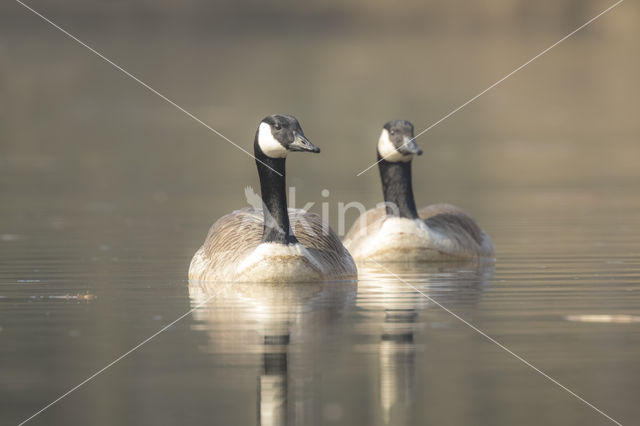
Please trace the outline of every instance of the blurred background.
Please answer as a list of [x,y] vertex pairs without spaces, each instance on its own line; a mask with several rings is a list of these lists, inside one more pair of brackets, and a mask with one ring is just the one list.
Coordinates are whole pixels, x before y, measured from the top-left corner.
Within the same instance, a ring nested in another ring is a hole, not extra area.
[[[375,160],[375,144],[381,125],[392,118],[405,118],[422,130],[606,8],[614,2],[577,0],[556,2],[497,1],[463,2],[318,2],[305,6],[289,2],[220,2],[184,1],[82,2],[72,0],[29,3],[46,16],[251,152],[254,132],[261,117],[285,111],[297,115],[310,139],[323,148],[322,156],[294,156],[289,163],[289,182],[298,188],[299,201],[317,201],[323,187],[331,191],[329,202],[357,200],[372,204],[381,198],[376,168],[356,179],[355,175]],[[53,192],[64,203],[112,205],[121,212],[140,208],[155,218],[179,207],[181,219],[199,224],[184,231],[200,236],[205,225],[228,210],[245,205],[243,185],[258,185],[253,160],[13,1],[2,3],[1,86],[2,156],[3,189],[20,199],[35,200]],[[414,162],[419,204],[449,200],[481,215],[495,214],[496,201],[486,197],[514,186],[554,189],[636,185],[638,178],[638,112],[640,88],[636,80],[640,64],[636,47],[640,28],[633,20],[639,5],[627,1],[418,139],[427,154]],[[533,199],[531,193],[525,198],[500,201],[519,204]]]
[[[188,263],[215,219],[245,205],[244,187],[259,187],[253,160],[14,1],[0,3],[0,301],[0,413],[13,425],[190,308],[185,286]],[[323,149],[320,155],[292,155],[288,162],[288,184],[297,188],[296,205],[330,203],[330,223],[337,228],[337,202],[359,201],[372,208],[382,197],[377,169],[355,176],[375,161],[375,146],[382,124],[391,119],[408,119],[421,131],[614,3],[602,0],[527,1],[523,0],[439,1],[327,1],[308,3],[281,1],[125,1],[31,0],[26,3],[250,152],[256,127],[264,115],[289,112],[299,119],[308,138]],[[521,294],[485,293],[486,306],[528,302],[503,315],[531,315],[553,306],[553,318],[559,321],[565,313],[604,312],[638,313],[640,170],[639,4],[627,0],[419,138],[424,154],[413,162],[417,205],[448,201],[471,213],[493,238],[498,259],[493,291],[526,282],[541,285]],[[154,424],[171,423],[189,411],[191,420],[225,411],[228,424],[248,424],[255,414],[227,396],[209,405],[201,395],[233,395],[243,401],[254,374],[228,365],[201,348],[207,338],[187,321],[172,335],[69,403],[39,420],[44,424],[81,424],[88,408],[106,425],[153,419]],[[635,403],[639,328],[610,329],[582,346],[564,335],[548,340],[541,336],[556,325],[523,322],[524,330],[542,333],[536,345],[520,347],[543,365],[624,419],[638,418]],[[503,411],[499,403],[515,396],[506,387],[482,402],[491,408],[471,408],[462,401],[439,400],[418,416],[438,422],[453,414],[461,425],[480,418],[488,424],[602,424],[589,408],[555,404],[557,395],[530,394],[530,403],[516,401]],[[349,382],[366,390],[371,365],[344,354],[332,392],[366,411],[377,404],[351,398]],[[358,424],[356,410],[329,404],[310,417],[320,422]],[[442,370],[418,371],[418,384],[447,378],[449,357],[441,354]],[[368,317],[346,316],[354,340],[362,343]],[[491,331],[513,337],[523,329],[500,329],[496,317],[484,323]],[[469,398],[492,384],[488,374],[469,385]],[[554,364],[545,354],[562,353],[582,368]],[[544,293],[556,285],[565,290],[565,304],[556,305],[558,293]],[[593,293],[570,293],[574,282],[592,286]],[[92,295],[90,300],[57,301],[64,296]],[[507,385],[528,389],[528,381],[515,379]],[[370,411],[369,425],[386,418]],[[591,382],[586,370],[606,372]],[[484,315],[462,304],[471,318]],[[426,365],[418,354],[414,365]],[[177,386],[178,397],[166,387]],[[352,210],[346,227],[356,218]]]

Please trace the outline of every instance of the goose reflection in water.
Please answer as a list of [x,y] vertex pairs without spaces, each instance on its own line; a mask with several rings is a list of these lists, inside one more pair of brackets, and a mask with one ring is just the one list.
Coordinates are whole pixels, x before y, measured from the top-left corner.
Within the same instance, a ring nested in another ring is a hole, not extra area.
[[450,303],[474,306],[480,299],[482,293],[493,277],[494,262],[475,261],[433,264],[419,263],[412,264],[394,263],[377,264],[373,263],[358,264],[359,276],[359,294],[357,306],[362,309],[369,318],[369,323],[378,324],[373,329],[375,333],[379,333],[379,343],[377,347],[379,358],[379,385],[378,392],[383,424],[406,425],[417,424],[413,416],[415,400],[415,380],[416,370],[415,357],[417,348],[414,338],[418,326],[429,322],[427,316],[440,309],[424,296],[416,292],[408,283],[445,306]]
[[209,336],[207,351],[218,354],[222,353],[233,354],[229,363],[247,364],[255,361],[256,356],[260,358],[260,367],[257,380],[258,424],[264,426],[296,424],[313,424],[321,415],[314,396],[319,374],[313,358],[326,343],[325,336],[331,325],[340,319],[346,308],[355,304],[357,286],[355,282],[297,283],[277,284],[251,283],[222,284],[218,283],[190,282],[189,291],[192,306],[199,308],[194,311],[194,318],[199,324],[195,327],[206,331]]

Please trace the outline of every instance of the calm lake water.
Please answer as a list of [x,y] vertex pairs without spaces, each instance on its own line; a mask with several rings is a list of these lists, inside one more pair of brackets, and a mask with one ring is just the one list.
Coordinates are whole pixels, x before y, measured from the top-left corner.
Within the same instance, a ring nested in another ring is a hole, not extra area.
[[[620,423],[635,424],[640,416],[640,144],[637,29],[622,25],[618,31],[601,29],[569,40],[417,140],[426,153],[413,162],[417,203],[452,202],[470,212],[495,241],[496,265],[473,264],[362,266],[358,283],[313,285],[188,285],[188,264],[214,219],[245,204],[244,186],[258,187],[253,160],[32,15],[15,13],[16,21],[0,30],[0,424],[20,423],[133,348],[129,354],[27,423],[31,425],[209,424],[216,425],[605,425],[614,423],[472,328],[471,324]],[[258,120],[272,112],[291,112],[299,118],[307,136],[323,150],[321,155],[292,155],[288,163],[288,182],[297,189],[297,208],[311,201],[316,212],[327,202],[331,225],[338,229],[338,202],[360,201],[371,208],[381,197],[376,169],[355,177],[375,159],[375,141],[383,122],[393,118],[409,118],[420,131],[567,33],[562,27],[543,33],[470,37],[377,33],[374,29],[341,33],[221,35],[151,27],[141,34],[125,24],[111,31],[79,24],[75,34],[249,150]],[[60,25],[74,29],[74,18],[56,15]]]

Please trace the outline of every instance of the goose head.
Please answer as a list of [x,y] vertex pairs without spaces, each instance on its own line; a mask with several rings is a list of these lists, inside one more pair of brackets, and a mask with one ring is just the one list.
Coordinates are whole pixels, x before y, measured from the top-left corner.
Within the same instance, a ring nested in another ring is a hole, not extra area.
[[265,117],[261,122],[258,128],[256,135],[254,149],[271,158],[285,158],[289,152],[294,152],[298,151],[305,152],[319,153],[320,149],[308,140],[304,134],[297,119],[290,115],[283,115],[278,114]]
[[388,122],[384,125],[378,142],[377,149],[380,158],[388,162],[407,162],[411,161],[414,155],[421,155],[423,151],[416,143],[414,139],[414,127],[409,121],[403,120],[393,120]]

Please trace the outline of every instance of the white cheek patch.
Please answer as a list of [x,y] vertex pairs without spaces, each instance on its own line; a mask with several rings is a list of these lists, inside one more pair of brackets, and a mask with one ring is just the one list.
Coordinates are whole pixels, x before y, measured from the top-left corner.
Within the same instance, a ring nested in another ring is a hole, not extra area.
[[269,157],[274,158],[283,158],[287,156],[287,149],[278,141],[274,138],[269,124],[262,122],[259,127],[258,138],[258,143],[263,153]]
[[387,129],[383,129],[379,139],[377,148],[379,153],[384,160],[391,162],[407,162],[412,160],[412,154],[405,155],[398,152],[394,145],[390,140],[389,135]]

